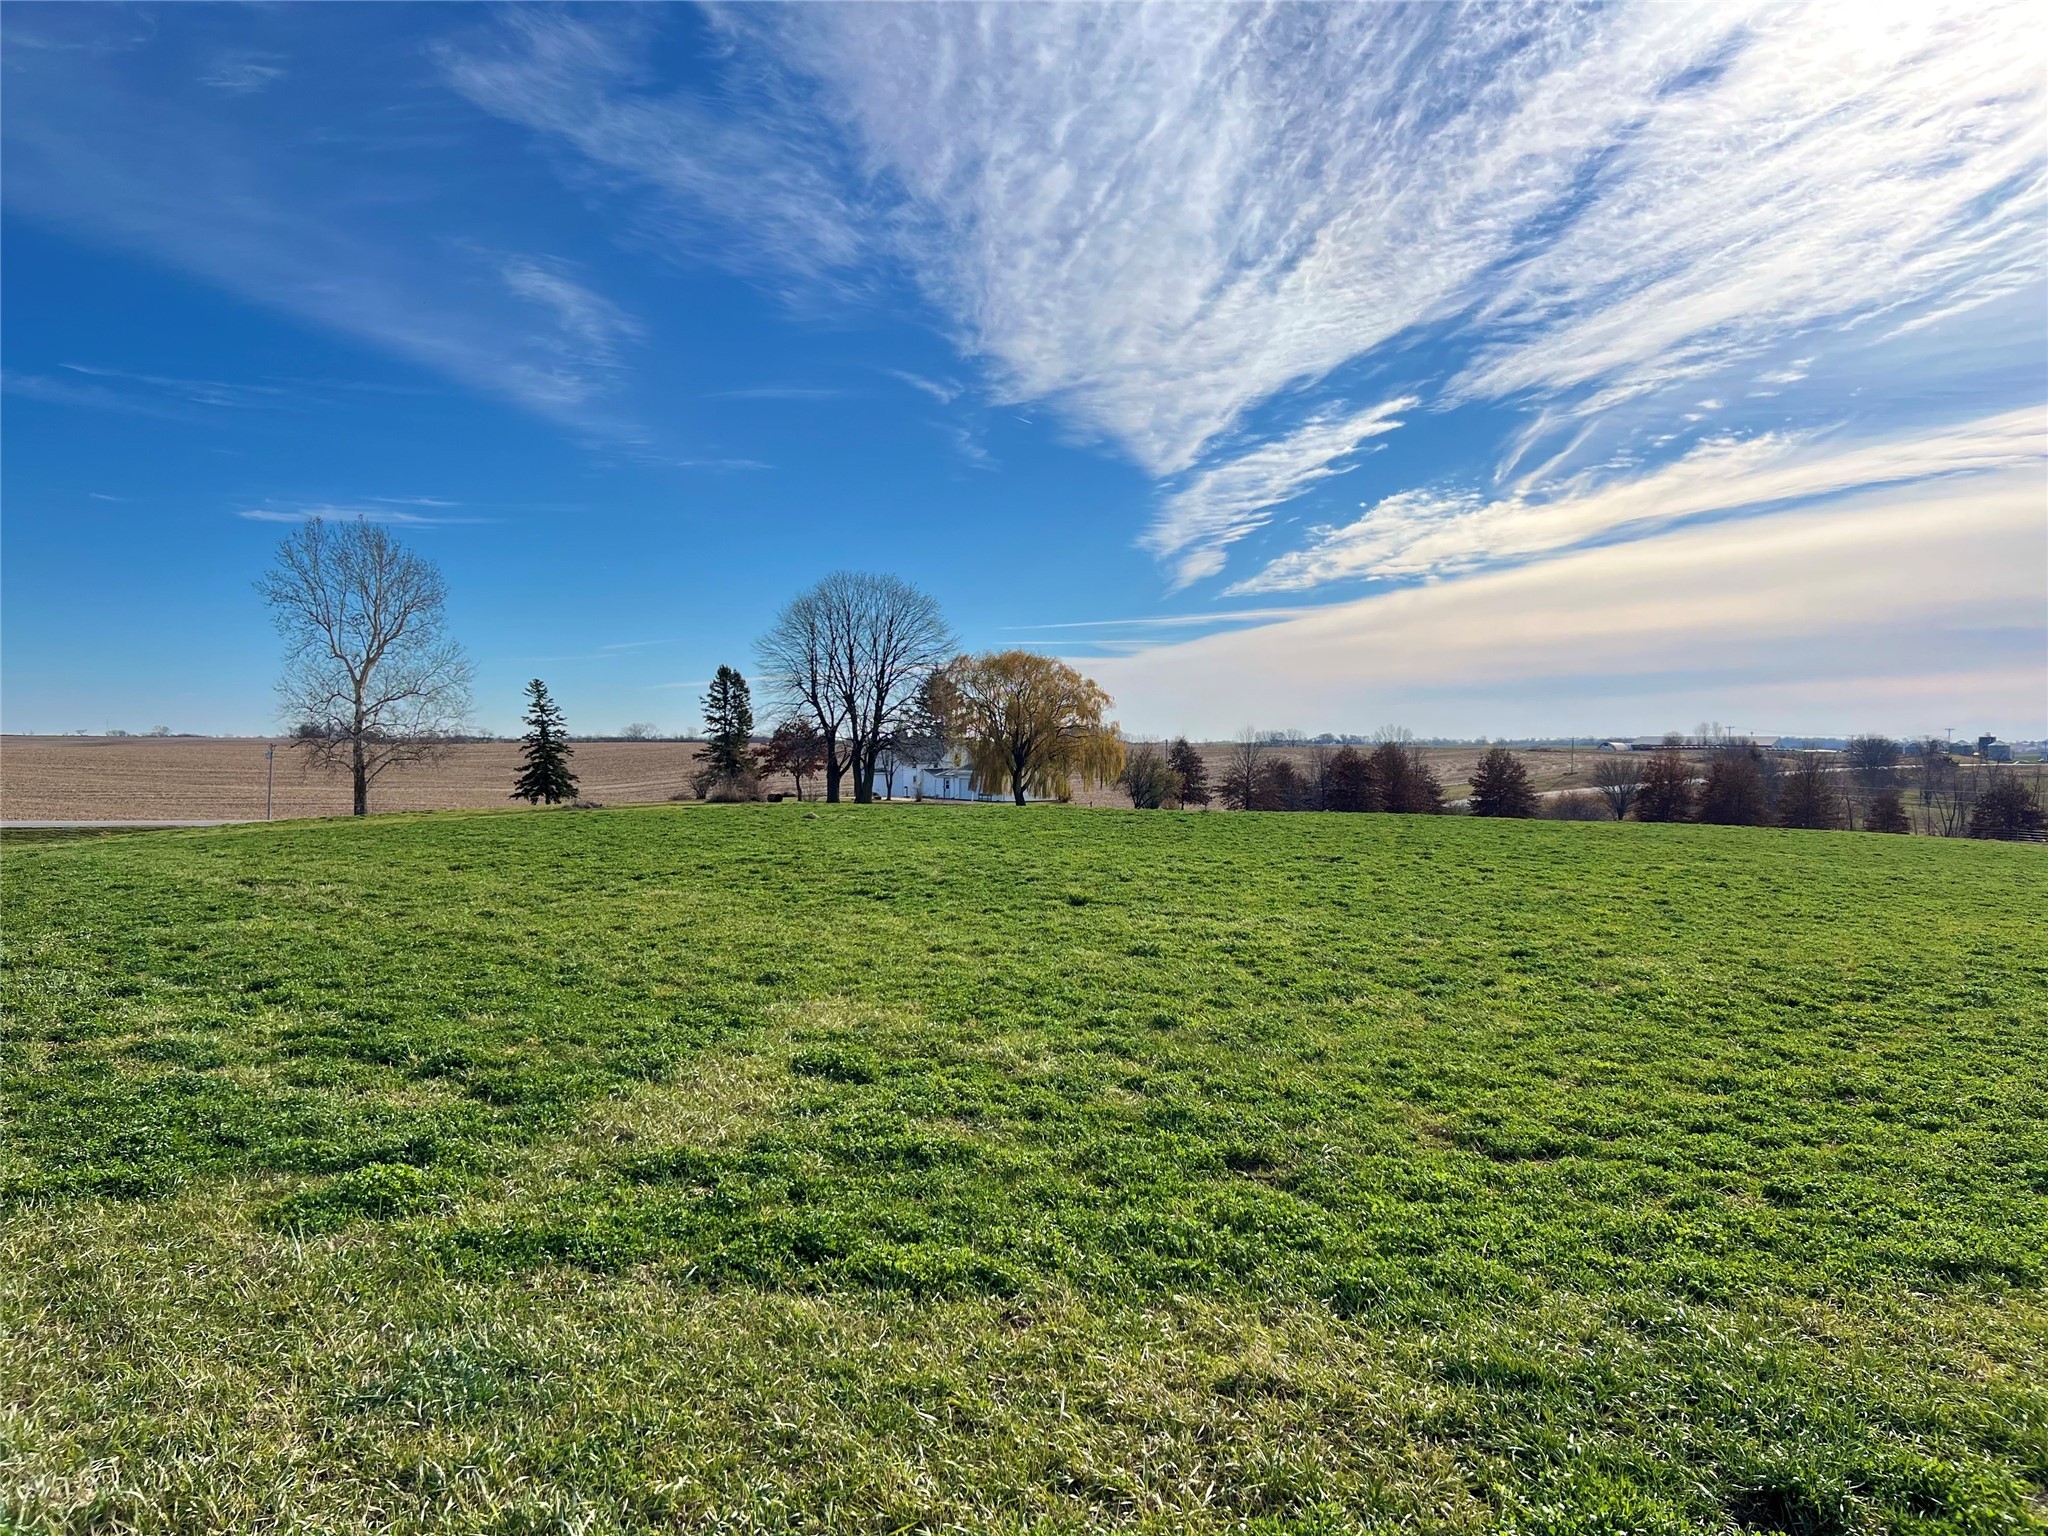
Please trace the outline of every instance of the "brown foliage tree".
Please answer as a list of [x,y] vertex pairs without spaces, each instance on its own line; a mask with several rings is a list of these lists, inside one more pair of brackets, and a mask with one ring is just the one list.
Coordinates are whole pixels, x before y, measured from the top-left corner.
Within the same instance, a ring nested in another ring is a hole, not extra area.
[[769,739],[758,752],[762,774],[787,773],[794,782],[799,800],[805,799],[804,780],[822,769],[825,761],[824,741],[809,719],[793,717],[778,724]]
[[1313,789],[1309,781],[1293,763],[1284,758],[1270,758],[1260,764],[1255,777],[1251,809],[1281,811],[1299,811],[1311,808]]
[[1369,759],[1354,746],[1345,745],[1333,754],[1326,772],[1326,802],[1329,810],[1344,812],[1372,812],[1384,809],[1384,802],[1370,769]]
[[1844,799],[1830,761],[1818,754],[1808,753],[1802,755],[1781,778],[1777,811],[1777,823],[1785,828],[1816,830],[1842,830],[1847,824]]
[[1370,778],[1378,786],[1382,807],[1387,812],[1411,814],[1442,814],[1443,808],[1441,784],[1419,750],[1403,739],[1382,740],[1367,759]]
[[1770,820],[1769,798],[1758,753],[1746,744],[1731,744],[1716,751],[1709,763],[1697,813],[1700,822],[1720,825],[1761,826]]
[[1191,745],[1184,736],[1174,741],[1167,754],[1167,765],[1180,779],[1178,798],[1183,806],[1207,806],[1212,802],[1206,765],[1199,751]]
[[1677,747],[1665,747],[1652,752],[1643,769],[1640,787],[1634,801],[1636,820],[1644,822],[1674,822],[1689,819],[1693,802],[1691,767]]
[[1503,746],[1492,746],[1482,755],[1469,781],[1472,791],[1467,810],[1473,816],[1523,818],[1534,817],[1539,800],[1530,785],[1527,769],[1518,756]]

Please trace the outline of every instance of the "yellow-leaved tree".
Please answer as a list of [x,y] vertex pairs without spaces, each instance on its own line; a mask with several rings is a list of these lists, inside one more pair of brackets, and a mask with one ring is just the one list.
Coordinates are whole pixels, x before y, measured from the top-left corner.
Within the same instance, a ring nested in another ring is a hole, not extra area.
[[1069,799],[1075,779],[1086,785],[1112,783],[1123,769],[1124,749],[1113,722],[1105,723],[1104,714],[1114,701],[1094,682],[1058,660],[1022,650],[958,656],[931,679],[931,705],[945,723],[948,739],[966,754],[977,789],[989,794],[1011,793],[1020,807],[1029,795]]

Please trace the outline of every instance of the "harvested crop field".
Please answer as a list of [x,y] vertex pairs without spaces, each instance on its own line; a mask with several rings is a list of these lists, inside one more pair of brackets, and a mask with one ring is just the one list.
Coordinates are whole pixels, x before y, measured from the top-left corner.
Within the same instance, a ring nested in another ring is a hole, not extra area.
[[[256,738],[9,737],[0,738],[0,820],[185,820],[262,818],[265,807],[265,740]],[[392,768],[374,787],[372,805],[378,812],[504,807],[517,767],[517,743],[491,742],[454,745],[436,762]],[[604,803],[654,802],[686,792],[695,742],[578,742],[573,763],[587,796]],[[275,816],[279,819],[348,815],[351,802],[346,778],[314,769],[286,739],[276,742]]]
[[[60,737],[11,735],[0,738],[0,821],[168,821],[261,818],[265,812],[265,740],[255,738]],[[454,745],[437,762],[392,769],[373,789],[372,809],[378,811],[493,808],[505,805],[519,755],[516,742]],[[686,792],[697,743],[682,741],[595,741],[575,743],[573,764],[584,796],[606,805],[660,802]],[[280,738],[276,758],[275,814],[278,819],[346,815],[351,807],[346,779],[311,769],[302,755]],[[1527,754],[1534,784],[1541,790],[1585,786],[1593,754],[1544,750]],[[1450,747],[1425,749],[1451,798],[1460,796],[1480,748]],[[1077,795],[1077,804],[1103,806],[1128,804],[1117,790],[1103,786]],[[1202,748],[1213,782],[1226,772],[1227,745],[1209,743]],[[1273,751],[1307,767],[1308,749],[1292,748]],[[793,784],[777,779],[768,788],[793,793]]]
[[1740,829],[1411,818],[776,805],[466,813],[101,837],[10,849],[0,1093],[0,1528],[42,1530],[1338,1533],[1990,1533],[2039,1528],[2048,1491],[2048,863],[2031,847]]

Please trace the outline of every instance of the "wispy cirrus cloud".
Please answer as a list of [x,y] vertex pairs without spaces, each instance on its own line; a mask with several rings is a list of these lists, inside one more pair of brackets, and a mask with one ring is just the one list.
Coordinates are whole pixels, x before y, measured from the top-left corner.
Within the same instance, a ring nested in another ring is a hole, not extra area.
[[1860,442],[1816,440],[1794,434],[1711,439],[1676,460],[1638,474],[1567,486],[1549,498],[1488,498],[1475,491],[1409,490],[1384,498],[1347,526],[1314,528],[1309,547],[1282,556],[1227,590],[1234,594],[1300,591],[1351,577],[1396,578],[1458,574],[1486,564],[1546,555],[1605,539],[1656,532],[1693,518],[1801,503],[1891,485],[2048,465],[2048,416],[2037,407],[1905,436]]
[[1866,376],[1906,367],[1886,343],[2039,293],[2047,176],[2040,140],[2044,43],[2025,5],[1855,12],[1815,3],[1575,8],[1118,6],[824,7],[717,13],[753,111],[743,132],[708,127],[702,100],[657,85],[644,64],[645,25],[528,13],[445,56],[451,80],[482,107],[568,142],[607,172],[741,232],[738,262],[817,278],[892,265],[911,275],[1003,402],[1048,401],[1162,482],[1162,503],[1143,539],[1180,585],[1214,575],[1270,508],[1302,494],[1358,446],[1330,426],[1338,374],[1375,364],[1426,408],[1492,403],[1531,413],[1510,458],[1567,476],[1592,457],[1683,452],[1705,396],[1777,401],[1796,416],[1806,367],[1853,332]]
[[2025,740],[2048,730],[2048,678],[2040,632],[2048,542],[2039,469],[2028,467],[1868,491],[1838,503],[1752,522],[1693,525],[1654,538],[1581,549],[1556,558],[1299,610],[1274,622],[1089,660],[1090,672],[1127,705],[1121,717],[1131,729],[1224,735],[1249,722],[1320,721],[1332,730],[1359,730],[1393,717],[1424,733],[1470,733],[1481,719],[1492,734],[1661,731],[1715,718],[1762,731],[1911,733],[1940,728],[1952,715]]
[[288,74],[282,55],[246,50],[236,50],[220,54],[200,77],[201,85],[232,95],[250,95],[264,90]]
[[[299,524],[315,520],[332,521],[357,521],[403,527],[426,527],[487,524],[496,520],[491,518],[450,514],[444,510],[460,503],[429,497],[398,498],[368,497],[351,504],[311,503],[266,503],[261,506],[239,510],[235,515],[244,520],[271,523]],[[411,511],[409,507],[425,507],[429,511]]]
[[[543,254],[494,252],[478,247],[463,230],[437,227],[399,146],[323,148],[313,137],[252,131],[224,105],[149,72],[146,50],[83,48],[40,51],[36,66],[8,77],[6,199],[12,211],[184,269],[247,301],[362,341],[457,381],[589,432],[617,435],[626,427],[606,405],[619,346],[637,334],[637,322],[572,277],[567,264]],[[10,30],[8,47],[27,46]]]
[[1184,586],[1223,569],[1228,546],[1266,524],[1271,508],[1303,494],[1320,481],[1340,472],[1342,463],[1370,439],[1401,427],[1396,415],[1417,405],[1416,396],[1404,396],[1358,412],[1332,412],[1313,418],[1296,431],[1199,471],[1168,498],[1141,544],[1163,559],[1171,559],[1174,586]]

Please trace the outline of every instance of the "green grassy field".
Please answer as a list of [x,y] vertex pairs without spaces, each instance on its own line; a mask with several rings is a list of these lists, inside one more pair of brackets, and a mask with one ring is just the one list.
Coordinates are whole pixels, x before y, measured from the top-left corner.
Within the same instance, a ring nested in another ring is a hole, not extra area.
[[1833,833],[1396,818],[782,805],[428,816],[145,834],[7,849],[0,1279],[0,1528],[104,1530],[1043,1531],[1998,1532],[2041,1528],[2048,1499],[2048,865],[2040,849]]

